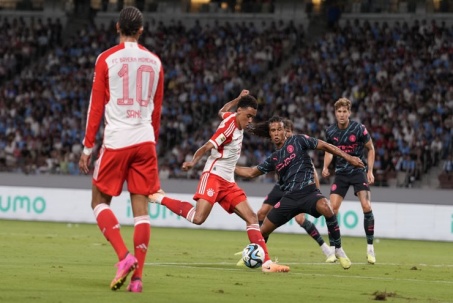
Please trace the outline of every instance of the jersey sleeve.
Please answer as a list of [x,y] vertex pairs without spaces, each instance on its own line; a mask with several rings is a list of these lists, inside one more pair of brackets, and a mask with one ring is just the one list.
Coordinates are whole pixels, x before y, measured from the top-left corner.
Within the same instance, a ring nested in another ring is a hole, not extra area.
[[92,148],[94,146],[96,134],[99,128],[104,112],[106,100],[108,100],[108,91],[109,91],[107,79],[108,68],[106,63],[100,55],[97,60],[94,73],[92,89],[90,97],[90,102],[87,115],[86,129],[85,133],[85,137],[83,141],[83,145],[88,148]]
[[273,153],[261,163],[257,165],[257,169],[261,171],[264,174],[273,171],[275,171],[275,159],[277,159],[276,155]]
[[371,138],[371,137],[367,130],[367,128],[362,124],[361,123],[360,130],[361,136],[364,143],[365,145]]
[[[225,117],[225,118],[221,123],[209,141],[213,144],[216,149],[218,150],[220,146],[224,145],[232,141],[233,134],[236,127],[234,117],[230,116],[234,113],[225,113],[221,116]],[[230,117],[232,118],[230,119],[226,119]]]
[[300,143],[303,149],[314,150],[317,148],[318,144],[318,139],[309,136],[304,134],[300,134],[302,135],[297,135],[298,140]]
[[154,107],[152,115],[152,124],[154,132],[155,138],[155,142],[157,143],[159,135],[160,127],[161,115],[163,99],[164,91],[164,70],[162,65],[160,70],[158,83],[154,97]]

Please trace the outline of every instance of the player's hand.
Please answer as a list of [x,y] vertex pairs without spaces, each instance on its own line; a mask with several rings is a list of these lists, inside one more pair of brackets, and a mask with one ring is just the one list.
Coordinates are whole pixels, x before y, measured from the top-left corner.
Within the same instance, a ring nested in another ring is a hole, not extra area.
[[90,156],[92,155],[87,155],[84,153],[82,153],[82,154],[79,161],[79,168],[83,173],[88,174],[89,170],[89,164]]
[[361,159],[357,157],[354,156],[352,157],[347,161],[350,163],[354,166],[357,167],[364,168],[365,166]]
[[237,97],[240,98],[249,94],[249,91],[247,90],[242,90],[239,96]]
[[370,184],[370,185],[374,183],[375,179],[372,171],[368,171],[367,174],[368,183]]
[[185,162],[182,164],[182,168],[184,171],[188,171],[190,169],[194,166],[194,163],[191,161],[187,162]]
[[323,177],[325,178],[330,176],[330,172],[328,168],[323,168],[322,173],[322,177]]

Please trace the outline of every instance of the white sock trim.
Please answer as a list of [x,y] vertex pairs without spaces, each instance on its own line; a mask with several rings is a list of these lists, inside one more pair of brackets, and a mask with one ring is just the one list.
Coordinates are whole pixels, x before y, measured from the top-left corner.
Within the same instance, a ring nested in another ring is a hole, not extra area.
[[110,209],[109,205],[108,205],[104,203],[100,203],[102,204],[98,204],[93,210],[96,220],[97,218],[101,212],[107,209]]

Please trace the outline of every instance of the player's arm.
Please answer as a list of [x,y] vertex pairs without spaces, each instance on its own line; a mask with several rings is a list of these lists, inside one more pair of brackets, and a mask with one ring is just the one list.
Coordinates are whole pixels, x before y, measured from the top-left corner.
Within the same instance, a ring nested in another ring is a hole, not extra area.
[[208,141],[195,152],[191,161],[185,162],[183,163],[182,168],[185,172],[186,171],[190,169],[194,166],[196,165],[206,152],[210,151],[211,149],[215,147],[214,144],[209,141]]
[[235,174],[241,177],[246,178],[254,178],[258,176],[263,174],[263,172],[258,169],[257,166],[251,167],[236,166],[235,169]]
[[154,97],[154,107],[152,115],[152,124],[154,132],[155,138],[155,142],[157,145],[159,135],[160,127],[161,115],[162,107],[164,92],[164,70],[162,65],[161,68],[159,75],[159,78],[156,90]]
[[[318,143],[316,149],[325,151],[325,152],[332,154],[343,158],[351,164],[356,167],[359,167],[364,168],[365,166],[363,162],[362,162],[360,158],[347,154],[337,147],[322,140],[318,140]],[[323,172],[326,167],[324,163],[324,165]]]
[[236,106],[241,98],[241,97],[245,96],[249,94],[249,91],[247,90],[242,90],[239,96],[236,98],[228,102],[219,110],[218,114],[221,119],[223,119],[223,114],[230,111],[232,108]]
[[316,169],[313,163],[314,176],[314,180],[317,188],[320,189],[320,183],[318,174]]
[[329,153],[330,152],[325,152],[324,157],[323,167],[322,172],[322,176],[325,177],[326,177],[330,176],[330,173],[329,168],[328,168],[331,163],[333,159],[333,154]]
[[371,139],[365,144],[365,149],[366,147],[368,151],[367,160],[368,166],[367,177],[369,185],[374,183],[374,176],[373,171],[375,159],[375,151],[374,146]]
[[95,142],[95,138],[101,122],[104,111],[106,99],[106,95],[105,92],[107,87],[105,74],[107,69],[106,62],[98,57],[95,67],[95,75],[92,88],[88,113],[87,118],[85,135],[83,142],[84,148],[79,163],[80,170],[86,174],[89,172],[89,161]]

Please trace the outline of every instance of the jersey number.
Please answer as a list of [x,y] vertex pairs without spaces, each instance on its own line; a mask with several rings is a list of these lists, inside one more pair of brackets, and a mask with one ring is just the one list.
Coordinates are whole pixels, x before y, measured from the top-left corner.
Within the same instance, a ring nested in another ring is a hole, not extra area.
[[[136,79],[136,98],[138,103],[143,107],[147,107],[149,103],[151,97],[151,93],[155,76],[154,70],[150,66],[146,65],[141,65],[137,70],[135,77]],[[124,64],[118,74],[121,79],[122,77],[123,97],[117,99],[117,105],[133,105],[134,99],[129,97],[129,69],[127,64]],[[143,73],[149,73],[149,80],[146,86],[143,83],[144,80]],[[144,93],[147,93],[146,98],[142,98]]]

